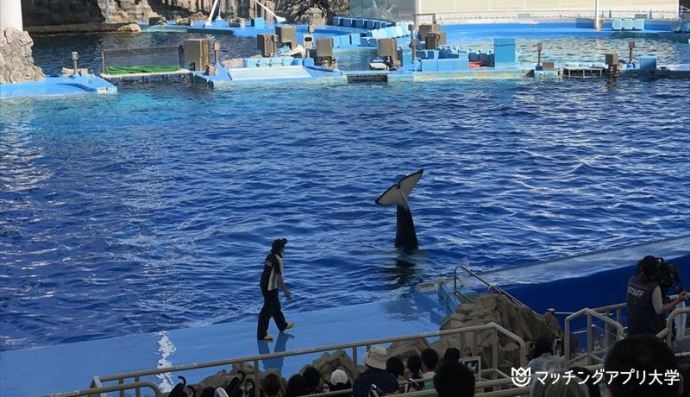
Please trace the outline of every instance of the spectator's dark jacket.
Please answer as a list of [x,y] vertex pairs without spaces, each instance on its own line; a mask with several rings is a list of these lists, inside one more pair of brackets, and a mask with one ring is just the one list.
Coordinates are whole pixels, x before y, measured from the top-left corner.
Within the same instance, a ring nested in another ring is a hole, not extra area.
[[391,394],[398,391],[399,385],[395,376],[387,371],[372,368],[368,368],[365,372],[359,375],[356,379],[353,386],[353,397],[368,397],[371,385],[374,384],[381,390],[387,394]]

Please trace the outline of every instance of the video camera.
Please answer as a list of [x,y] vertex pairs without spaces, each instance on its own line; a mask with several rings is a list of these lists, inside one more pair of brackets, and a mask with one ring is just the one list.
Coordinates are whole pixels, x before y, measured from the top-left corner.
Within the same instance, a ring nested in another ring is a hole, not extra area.
[[[652,278],[659,286],[664,298],[669,295],[669,291],[674,290],[679,293],[685,290],[684,289],[677,265],[667,262],[663,257],[654,257],[656,260],[656,270],[652,277]],[[638,274],[642,262],[641,260],[638,264]]]

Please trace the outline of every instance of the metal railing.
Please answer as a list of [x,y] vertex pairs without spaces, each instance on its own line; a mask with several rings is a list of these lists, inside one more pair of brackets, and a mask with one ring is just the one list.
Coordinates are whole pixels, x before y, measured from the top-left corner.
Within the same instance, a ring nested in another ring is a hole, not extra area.
[[[615,339],[613,343],[626,337],[625,330],[622,324],[606,316],[599,312],[589,308],[584,308],[577,312],[570,315],[565,319],[564,336],[564,355],[568,364],[578,361],[586,357],[587,364],[593,364],[594,359],[600,363],[604,361],[604,357],[597,357],[594,347],[593,326],[593,318],[604,322],[604,344],[603,348],[606,352],[611,344],[612,345],[610,338],[611,334],[611,327],[615,328]],[[571,359],[570,356],[571,339],[572,335],[571,330],[571,321],[585,316],[587,320],[586,333],[586,338],[587,350],[585,354],[577,356]]]
[[[265,360],[319,353],[337,350],[351,350],[352,354],[351,358],[355,364],[353,377],[357,376],[358,369],[357,365],[358,349],[363,348],[369,349],[374,345],[385,344],[419,339],[452,335],[460,335],[470,333],[474,334],[470,351],[474,353],[478,351],[479,338],[475,336],[481,332],[492,331],[492,366],[484,371],[505,378],[510,377],[498,368],[498,336],[502,335],[518,344],[520,353],[519,357],[520,367],[526,364],[527,348],[524,340],[510,331],[495,323],[491,322],[487,324],[440,331],[436,331],[398,337],[367,340],[362,341],[275,353],[236,358],[145,370],[133,371],[107,376],[95,376],[92,384],[97,385],[107,382],[118,382],[118,385],[104,386],[98,389],[91,389],[90,394],[98,394],[98,390],[108,388],[109,392],[120,390],[120,396],[124,397],[124,390],[135,389],[137,397],[140,397],[140,389],[148,384],[143,385],[141,381],[142,377],[192,370],[233,365],[237,365],[241,368],[245,363],[252,363],[254,367],[254,383],[259,386],[259,363]],[[55,394],[54,397],[76,397],[71,394]],[[131,379],[135,383],[127,383]],[[258,386],[255,390],[258,396]],[[129,387],[138,384],[142,385]]]
[[455,267],[453,275],[454,288],[454,292],[462,294],[464,297],[468,297],[466,295],[461,293],[458,288],[458,269],[462,270],[470,276],[478,281],[487,287],[487,293],[494,293],[505,296],[512,302],[520,306],[524,307],[528,307],[528,306],[496,284],[492,284],[487,281],[471,270],[464,266],[460,265]]
[[[682,308],[676,309],[670,313],[666,321],[666,328],[656,335],[658,337],[664,339],[669,346],[672,346],[673,340],[673,336],[674,320],[679,316],[685,314],[685,315],[690,314],[690,307],[686,307]],[[675,341],[680,342],[686,339],[690,339],[690,336],[685,336],[682,338]]]
[[594,19],[595,16],[606,19],[613,18],[634,18],[643,15],[648,19],[671,20],[677,20],[680,14],[678,10],[674,11],[666,10],[612,10],[600,9],[597,11],[594,8],[590,9],[568,10],[557,10],[498,10],[476,11],[448,12],[431,12],[414,14],[413,18],[416,24],[429,23],[447,24],[472,20],[513,20],[568,19],[587,18]]
[[111,392],[120,392],[120,395],[124,395],[124,391],[135,389],[138,397],[142,388],[146,388],[151,389],[156,397],[162,396],[163,394],[157,385],[152,382],[146,381],[139,381],[133,383],[112,385],[100,387],[85,389],[69,392],[55,394],[51,394],[50,397],[81,397],[99,395]]

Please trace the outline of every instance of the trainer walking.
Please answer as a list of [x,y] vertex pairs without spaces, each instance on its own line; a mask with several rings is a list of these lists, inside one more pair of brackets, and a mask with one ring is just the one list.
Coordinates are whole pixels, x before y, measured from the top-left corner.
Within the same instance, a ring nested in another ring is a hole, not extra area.
[[291,297],[291,292],[284,283],[283,274],[283,258],[284,248],[287,243],[287,239],[283,238],[274,241],[271,250],[266,257],[260,283],[261,289],[264,299],[264,303],[259,316],[259,320],[257,330],[257,336],[258,340],[270,341],[274,338],[267,333],[270,318],[273,317],[277,327],[281,332],[294,326],[294,324],[286,321],[281,309],[278,293],[278,287],[282,288],[287,299]]

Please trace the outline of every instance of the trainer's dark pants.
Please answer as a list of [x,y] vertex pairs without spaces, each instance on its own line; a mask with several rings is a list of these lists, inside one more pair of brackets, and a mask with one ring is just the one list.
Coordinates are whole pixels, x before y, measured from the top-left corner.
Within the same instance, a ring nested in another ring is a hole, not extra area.
[[263,292],[264,298],[264,304],[259,315],[259,320],[257,330],[257,339],[261,339],[265,337],[267,333],[270,318],[273,317],[277,327],[281,331],[285,330],[287,326],[287,323],[281,309],[278,293],[278,289]]

